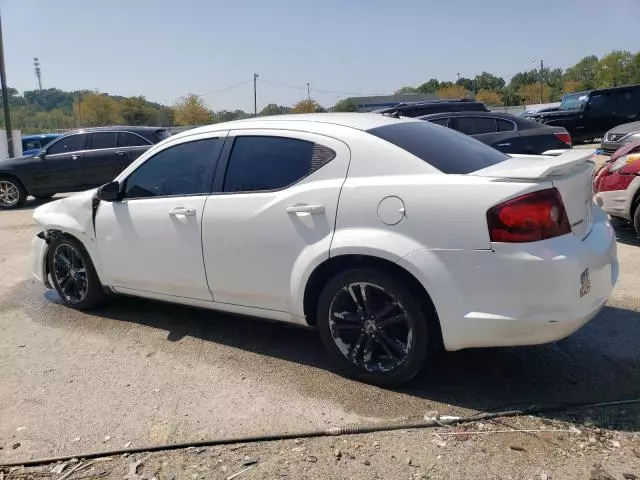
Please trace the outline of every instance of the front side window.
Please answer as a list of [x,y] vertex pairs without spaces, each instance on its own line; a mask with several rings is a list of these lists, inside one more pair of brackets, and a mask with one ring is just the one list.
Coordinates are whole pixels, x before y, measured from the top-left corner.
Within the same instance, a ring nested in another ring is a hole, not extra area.
[[80,151],[84,149],[84,141],[85,135],[78,134],[64,137],[59,140],[51,145],[47,149],[47,154],[51,155],[58,154]]
[[176,196],[206,194],[210,193],[213,172],[217,163],[219,154],[219,139],[214,138],[188,142],[165,149],[150,158],[134,171],[125,181],[125,198],[144,198],[162,196]]
[[496,122],[494,118],[472,117],[457,117],[455,123],[455,129],[468,135],[476,135],[480,134],[493,133],[497,131]]
[[90,150],[104,149],[115,148],[116,144],[116,132],[98,132],[90,134]]
[[447,127],[448,126],[449,118],[445,117],[446,118],[441,118],[430,120],[429,121],[436,124]]
[[123,148],[127,147],[146,146],[150,145],[150,142],[143,138],[138,135],[128,132],[119,132],[117,140],[117,146]]
[[230,156],[223,189],[226,192],[243,192],[275,190],[290,186],[319,168],[335,157],[335,151],[309,141],[291,138],[266,136],[241,136],[236,138]]

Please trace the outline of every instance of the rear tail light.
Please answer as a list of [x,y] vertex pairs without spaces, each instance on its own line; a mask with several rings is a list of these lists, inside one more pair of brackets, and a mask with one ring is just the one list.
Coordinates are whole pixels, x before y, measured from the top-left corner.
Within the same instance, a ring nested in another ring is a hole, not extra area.
[[571,228],[561,196],[557,189],[551,188],[523,195],[493,207],[487,212],[487,216],[490,238],[492,242],[520,243],[537,241],[552,238],[571,233]]
[[569,146],[572,146],[572,142],[571,137],[569,133],[555,133],[555,136],[560,140]]

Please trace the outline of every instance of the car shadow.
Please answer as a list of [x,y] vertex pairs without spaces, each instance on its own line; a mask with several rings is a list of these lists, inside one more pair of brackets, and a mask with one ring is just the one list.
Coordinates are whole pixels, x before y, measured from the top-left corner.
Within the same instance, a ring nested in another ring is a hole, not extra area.
[[640,238],[636,232],[634,227],[632,223],[621,219],[612,218],[610,221],[615,233],[617,241],[622,244],[633,246],[640,246]]
[[[401,395],[475,411],[489,411],[509,407],[545,406],[569,403],[591,403],[640,398],[640,316],[637,312],[607,305],[596,318],[569,338],[551,344],[527,347],[472,349],[438,355],[412,382],[402,387],[388,390]],[[133,323],[167,331],[167,340],[174,342],[188,336],[311,367],[327,372],[335,372],[315,331],[294,326],[133,298],[120,297],[92,314],[115,321]],[[588,420],[601,427],[640,431],[640,403],[624,407],[577,411],[570,413],[545,413],[543,417],[577,421]],[[353,396],[374,397],[382,392],[378,389],[354,381],[333,377],[314,383],[313,394],[333,398],[337,389],[351,391]],[[57,295],[51,291],[46,296],[58,303]]]

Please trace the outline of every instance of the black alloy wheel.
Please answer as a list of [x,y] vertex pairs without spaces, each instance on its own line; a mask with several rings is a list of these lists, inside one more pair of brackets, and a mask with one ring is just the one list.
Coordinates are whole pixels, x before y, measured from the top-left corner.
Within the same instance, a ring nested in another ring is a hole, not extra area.
[[104,296],[103,288],[89,256],[79,241],[65,235],[53,239],[49,246],[49,269],[54,287],[65,305],[82,310],[92,308],[101,302]]
[[346,272],[329,283],[322,294],[319,309],[318,326],[324,342],[334,360],[343,371],[356,378],[382,385],[389,385],[406,381],[417,374],[427,353],[427,329],[424,315],[410,291],[395,279],[377,271],[364,269]]

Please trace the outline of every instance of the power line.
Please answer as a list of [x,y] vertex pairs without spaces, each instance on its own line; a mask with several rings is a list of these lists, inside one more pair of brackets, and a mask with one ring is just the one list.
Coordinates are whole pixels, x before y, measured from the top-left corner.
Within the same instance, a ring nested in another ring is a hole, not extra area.
[[206,96],[219,93],[225,92],[232,89],[245,85],[252,82],[254,78],[252,78],[245,81],[234,84],[224,88],[199,94],[198,96]]
[[[371,93],[367,94],[359,92],[349,92],[328,90],[318,89],[314,88],[312,92],[324,94],[343,95],[361,96],[365,96],[386,95],[382,94]],[[297,85],[261,78],[259,78],[258,81],[266,83],[275,86],[294,89],[303,91],[307,89],[307,85],[303,86]]]

